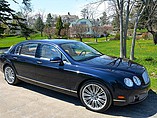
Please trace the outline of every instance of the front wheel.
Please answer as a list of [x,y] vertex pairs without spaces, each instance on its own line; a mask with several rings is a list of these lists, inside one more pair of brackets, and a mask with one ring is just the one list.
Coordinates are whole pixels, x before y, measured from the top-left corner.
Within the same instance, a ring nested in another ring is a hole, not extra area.
[[93,111],[102,112],[107,110],[110,106],[112,102],[112,98],[110,93],[108,89],[102,84],[98,82],[94,81],[91,81],[84,83],[80,90],[80,98],[82,102],[86,108],[91,110]]
[[5,79],[6,80],[8,84],[14,85],[18,83],[18,80],[15,73],[14,69],[10,66],[6,66],[4,69],[4,73]]

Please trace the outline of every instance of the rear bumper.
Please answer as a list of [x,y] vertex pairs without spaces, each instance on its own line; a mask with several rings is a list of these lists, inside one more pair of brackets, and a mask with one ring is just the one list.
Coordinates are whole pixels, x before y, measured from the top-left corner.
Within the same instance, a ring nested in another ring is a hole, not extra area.
[[138,90],[125,90],[123,94],[121,90],[121,94],[119,94],[125,97],[125,99],[113,99],[113,104],[117,106],[124,106],[130,104],[135,104],[141,102],[147,98],[150,86],[151,85],[148,85],[142,89]]

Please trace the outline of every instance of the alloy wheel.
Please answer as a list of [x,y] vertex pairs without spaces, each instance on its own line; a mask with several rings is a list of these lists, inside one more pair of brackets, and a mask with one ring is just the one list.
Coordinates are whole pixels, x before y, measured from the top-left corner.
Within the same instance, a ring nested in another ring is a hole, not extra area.
[[82,91],[82,99],[86,106],[90,108],[91,110],[98,111],[102,109],[106,106],[108,99],[107,101],[107,96],[105,90],[100,86],[96,84],[89,84],[85,86]]
[[5,69],[5,73],[4,71],[6,81],[10,84],[13,84],[15,81],[15,74],[13,69],[9,66],[8,65]]

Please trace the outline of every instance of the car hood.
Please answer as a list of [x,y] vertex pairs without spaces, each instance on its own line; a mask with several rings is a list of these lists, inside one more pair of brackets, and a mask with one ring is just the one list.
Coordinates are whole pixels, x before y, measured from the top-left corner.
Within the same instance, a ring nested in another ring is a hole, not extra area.
[[117,71],[115,70],[119,71],[123,71],[133,73],[138,73],[140,74],[144,72],[145,68],[141,65],[131,61],[129,59],[125,59],[114,57],[103,55],[103,56],[92,58],[94,59],[87,60],[82,62],[83,65],[94,68],[101,69],[108,69],[114,71],[114,70]]

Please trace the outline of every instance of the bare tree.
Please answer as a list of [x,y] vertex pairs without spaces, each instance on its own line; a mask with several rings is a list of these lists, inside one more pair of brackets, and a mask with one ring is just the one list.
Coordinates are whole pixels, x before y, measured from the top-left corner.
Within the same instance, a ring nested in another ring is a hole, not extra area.
[[50,27],[46,25],[44,28],[43,32],[45,33],[49,40],[50,39],[51,39],[54,34],[55,36],[55,28],[51,27],[53,26]]
[[155,0],[149,0],[148,2],[147,0],[147,5],[145,11],[144,12],[143,19],[146,29],[147,27],[148,32],[149,32],[153,35],[153,39],[155,46],[157,43],[157,23],[156,25],[157,21],[157,1]]
[[88,9],[85,8],[81,10],[81,15],[84,19],[88,18]]
[[[110,1],[114,8],[119,20],[120,36],[120,57],[122,58],[126,58],[126,41],[128,25],[129,17],[130,12],[132,7],[131,6],[132,2],[131,4],[131,0],[127,0],[129,1],[127,2],[124,0],[102,0],[95,2],[96,5],[97,2],[98,6],[104,2],[106,1]],[[126,12],[126,17],[124,17],[125,14],[124,13]],[[126,19],[125,21],[124,23],[124,19]],[[93,4],[94,4],[94,3],[90,3]]]
[[61,31],[61,36],[65,36],[63,37],[68,38],[70,37],[70,26],[69,28],[70,24],[71,23],[65,23],[63,29]]
[[136,4],[140,4],[140,6],[137,10],[136,16],[135,17],[135,21],[133,34],[132,43],[130,55],[130,59],[133,60],[135,59],[134,55],[135,45],[136,35],[136,31],[138,26],[139,20],[140,19],[142,14],[145,9],[145,7],[146,7],[144,2],[141,2]]
[[93,26],[92,29],[95,39],[96,44],[97,43],[97,39],[99,35],[101,30],[100,26]]
[[118,12],[119,10],[118,14],[119,12],[120,27],[120,57],[123,58],[125,57],[124,53],[124,49],[123,38],[124,34],[122,33],[124,33],[124,29],[122,28],[124,28],[123,21],[123,16],[124,4],[124,0],[117,0]]
[[[129,21],[130,15],[133,10],[133,7],[134,9],[136,4],[138,6],[136,6],[138,10],[137,9],[136,15],[134,29],[133,41],[132,42],[131,52],[132,58],[130,55],[130,59],[134,59],[134,51],[136,35],[136,31],[140,17],[143,12],[145,8],[147,2],[147,6],[149,3],[149,1],[154,1],[152,0],[101,0],[96,2],[90,3],[92,4],[103,3],[105,1],[110,1],[110,3],[112,3],[116,15],[118,16],[119,20],[120,36],[120,56],[121,58],[125,58],[127,57],[126,52],[126,43],[128,28]],[[157,32],[155,35],[155,32],[153,36],[157,38]],[[151,28],[149,28],[149,30],[151,33],[151,30],[150,29],[153,29]],[[156,0],[155,1],[156,3]],[[150,23],[151,25],[151,22]]]
[[80,38],[81,43],[82,41],[82,39],[84,35],[85,35],[88,30],[88,29],[87,25],[77,24],[73,26],[70,28],[70,34],[75,35]]
[[112,23],[113,25],[116,29],[117,30],[119,31],[120,27],[119,15],[117,6],[116,1],[110,1],[108,7],[109,10],[112,11],[114,11],[110,14],[110,18],[113,18]]

